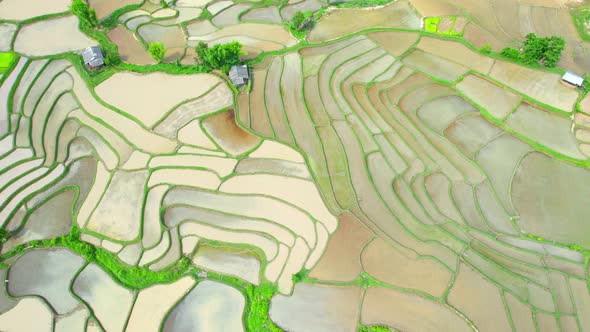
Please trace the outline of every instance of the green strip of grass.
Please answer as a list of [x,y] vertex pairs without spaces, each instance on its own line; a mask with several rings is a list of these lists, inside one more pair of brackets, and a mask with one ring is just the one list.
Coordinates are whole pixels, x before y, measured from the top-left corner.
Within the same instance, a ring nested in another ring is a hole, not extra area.
[[0,53],[0,74],[2,74],[6,72],[13,62],[15,58],[16,57],[14,53],[8,52],[6,53]]
[[358,332],[385,332],[394,331],[389,328],[385,326],[373,325],[369,325],[371,326],[360,326],[358,330]]
[[[19,246],[0,256],[0,267],[7,267],[6,261],[23,253],[28,250],[36,248],[43,249],[62,247],[66,248],[83,257],[87,261],[95,263],[112,276],[115,281],[124,287],[131,290],[140,290],[156,284],[171,283],[185,276],[191,276],[197,280],[204,279],[198,275],[198,269],[193,265],[188,257],[184,256],[174,264],[159,271],[152,271],[145,267],[130,266],[121,261],[115,254],[87,243],[80,240],[80,229],[73,225],[69,234],[48,240],[35,240]],[[277,293],[276,286],[268,282],[263,282],[258,287],[234,277],[222,275],[212,272],[207,272],[207,279],[218,281],[236,288],[246,297],[247,303],[243,317],[247,331],[269,331],[273,332],[283,331],[270,320],[268,313],[271,298]],[[10,234],[0,227],[0,235],[1,243],[5,242]]]

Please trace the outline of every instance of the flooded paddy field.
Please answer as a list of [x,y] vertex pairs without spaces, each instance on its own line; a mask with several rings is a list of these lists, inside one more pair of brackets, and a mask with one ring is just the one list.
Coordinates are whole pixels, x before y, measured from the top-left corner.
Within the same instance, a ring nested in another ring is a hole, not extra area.
[[[310,0],[275,3],[248,1],[90,1],[101,26],[91,35],[68,10],[70,2],[0,1],[0,51],[16,53],[0,80],[0,168],[1,275],[7,280],[0,291],[0,330],[71,331],[461,331],[590,331],[588,210],[590,181],[590,100],[583,90],[562,84],[558,71],[520,65],[477,49],[488,43],[493,52],[532,33],[562,35],[567,45],[558,67],[582,73],[589,70],[579,57],[589,45],[578,34],[568,14],[569,3],[555,0],[529,1],[399,0],[371,8],[352,2],[338,8],[322,1]],[[241,58],[249,63],[250,84],[237,90],[222,71],[201,72],[194,47],[202,40],[212,45],[235,41],[244,44]],[[85,47],[106,43],[116,46],[123,63],[88,72],[78,55]],[[288,22],[299,10],[316,12],[308,33],[294,34]],[[169,49],[163,64],[155,64],[146,47],[151,42],[161,42]],[[436,32],[425,32],[427,19],[440,18]]]

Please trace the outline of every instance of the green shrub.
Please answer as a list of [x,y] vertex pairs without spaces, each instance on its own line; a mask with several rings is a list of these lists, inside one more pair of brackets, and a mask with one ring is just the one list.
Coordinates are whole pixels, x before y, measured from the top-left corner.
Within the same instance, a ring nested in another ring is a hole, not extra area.
[[206,42],[200,42],[195,48],[197,56],[197,60],[204,66],[209,69],[218,69],[223,72],[227,73],[231,67],[240,63],[239,57],[242,53],[241,50],[242,46],[238,41],[234,41],[224,44],[217,44],[210,48]]
[[9,237],[9,233],[4,227],[0,227],[0,243],[4,243]]
[[161,42],[155,42],[150,44],[149,43],[148,51],[152,57],[156,60],[157,63],[161,63],[163,61],[165,54],[167,50]]
[[89,8],[85,2],[81,0],[73,0],[69,8],[71,12],[79,18],[80,22],[88,27],[93,28],[98,28],[98,22],[95,11]]
[[521,57],[520,51],[514,48],[507,47],[503,49],[502,48],[501,55],[514,60],[519,60]]
[[491,48],[490,44],[484,44],[480,49],[481,52],[484,53],[488,54],[491,53]]

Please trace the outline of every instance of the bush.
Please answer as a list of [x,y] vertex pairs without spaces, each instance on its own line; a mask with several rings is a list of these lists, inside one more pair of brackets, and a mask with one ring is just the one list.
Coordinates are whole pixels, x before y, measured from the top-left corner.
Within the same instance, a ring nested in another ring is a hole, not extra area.
[[85,2],[81,0],[73,0],[69,8],[71,12],[79,18],[80,22],[88,27],[93,28],[98,28],[98,22],[95,11],[89,8]]
[[0,243],[2,243],[6,241],[9,237],[9,233],[8,232],[4,227],[0,227]]
[[120,61],[120,57],[118,51],[118,49],[116,45],[110,43],[108,44],[107,45],[106,43],[101,45],[101,49],[103,53],[103,59],[106,65],[115,65],[119,63]]
[[503,49],[502,48],[501,55],[514,60],[519,60],[521,57],[519,50],[512,48],[507,47]]
[[484,44],[480,49],[481,52],[484,53],[488,54],[491,53],[491,46],[488,44]]
[[232,66],[239,64],[239,58],[242,53],[241,50],[242,45],[236,41],[235,41],[224,44],[217,44],[210,48],[206,42],[200,42],[195,48],[198,61],[208,69],[218,69],[223,72],[227,73]]
[[148,50],[151,56],[160,64],[163,60],[167,49],[165,48],[163,44],[159,42],[155,42],[150,44]]

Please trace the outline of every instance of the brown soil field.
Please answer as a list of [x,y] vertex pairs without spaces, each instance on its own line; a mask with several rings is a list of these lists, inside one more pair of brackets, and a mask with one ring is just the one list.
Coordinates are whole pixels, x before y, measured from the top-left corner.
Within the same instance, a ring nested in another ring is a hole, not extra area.
[[266,111],[276,139],[284,143],[289,144],[293,144],[293,139],[290,132],[288,121],[284,112],[284,97],[282,96],[280,82],[284,66],[283,57],[275,57],[266,74],[265,89],[264,88],[265,99],[264,97]]
[[[264,102],[266,95],[265,90],[266,74],[266,70],[253,69],[253,80],[252,91],[249,100],[249,106],[250,116],[249,114],[250,127],[258,134],[266,138],[274,138],[274,133],[271,126]],[[241,108],[238,112],[242,112]]]
[[391,54],[395,56],[399,56],[403,53],[409,48],[418,40],[419,36],[418,34],[409,32],[387,31],[382,31],[378,32],[372,32],[367,34],[367,37],[379,44],[381,47]]
[[[435,262],[435,261],[422,258],[418,258],[415,254],[404,248],[400,247],[393,247],[381,239],[377,238],[370,243],[363,251],[361,258],[363,267],[370,275],[381,281],[397,287],[416,289],[430,294],[436,297],[440,297],[445,291],[452,276],[451,272]],[[382,263],[387,261],[387,265]]]
[[437,330],[454,331],[471,331],[470,325],[451,309],[439,303],[426,299],[415,294],[405,293],[392,289],[370,287],[366,291],[362,305],[361,323],[365,325],[385,325],[403,331],[433,331]]
[[421,51],[422,50],[415,49],[401,60],[407,65],[425,73],[446,81],[454,81],[460,76],[468,70],[468,68],[457,63],[444,59],[433,54]]
[[243,15],[242,14],[241,20],[246,21],[254,21],[274,23],[281,23],[282,19],[280,15],[276,6],[269,6],[271,7],[258,8],[254,9]]
[[503,61],[497,60],[494,65],[490,73],[491,77],[529,96],[542,102],[568,112],[572,112],[573,108],[578,96],[578,92],[562,84],[560,75],[532,69]]
[[492,125],[482,117],[478,115],[466,116],[456,121],[446,129],[444,135],[460,149],[464,155],[471,159],[473,159],[478,151],[490,140],[501,132],[498,128]]
[[487,74],[491,68],[494,62],[494,60],[479,54],[471,50],[462,44],[456,42],[452,42],[444,40],[427,37],[422,37],[416,47],[424,51],[446,59],[450,61],[456,62],[471,69],[476,70],[484,74]]
[[411,3],[421,15],[425,17],[438,16],[457,15],[461,13],[459,7],[452,5],[448,2],[444,1],[420,0],[411,0]]
[[488,43],[493,51],[499,51],[505,47],[505,42],[501,41],[494,37],[491,33],[487,31],[479,25],[471,21],[465,28],[463,37],[467,41],[473,44],[475,47],[480,48]]
[[[466,264],[462,263],[459,270],[457,278],[449,295],[448,303],[456,308],[470,319],[479,329],[493,331],[501,330],[505,331],[510,330],[510,324],[507,317],[502,299],[498,288],[484,279],[481,275]],[[485,307],[487,310],[480,310]]]
[[[528,155],[521,163],[516,172],[512,185],[512,200],[516,209],[520,214],[520,218],[517,223],[524,231],[562,242],[575,243],[582,245],[588,245],[588,238],[583,236],[586,223],[581,220],[590,206],[588,202],[588,195],[583,194],[588,190],[584,184],[588,175],[584,170],[549,158],[537,152]],[[559,216],[561,226],[556,230],[554,226],[555,216]],[[539,202],[545,202],[541,206]]]
[[358,276],[362,269],[360,259],[361,252],[368,240],[372,237],[372,233],[367,229],[353,216],[349,214],[343,214],[339,216],[339,223],[338,228],[328,243],[326,250],[321,259],[309,274],[310,277],[328,281],[349,281],[353,280]]
[[537,108],[527,103],[522,103],[515,112],[508,117],[505,122],[507,126],[528,138],[567,156],[579,159],[585,159],[578,149],[576,139],[571,130],[572,122],[570,118],[559,116],[549,111]]
[[445,32],[450,31],[454,24],[450,17],[443,17],[439,22],[437,28],[437,32]]
[[155,42],[159,42],[163,43],[166,48],[184,47],[186,43],[185,37],[182,31],[179,27],[175,26],[166,27],[155,24],[147,24],[142,26],[137,30],[137,34],[148,44]]
[[88,4],[90,8],[96,10],[96,15],[99,20],[104,18],[110,14],[115,10],[122,7],[134,4],[138,4],[142,2],[141,0],[89,0]]
[[259,143],[259,139],[242,129],[236,124],[233,110],[229,110],[209,117],[202,121],[202,125],[209,135],[225,150],[234,155],[239,155],[253,148]]
[[535,324],[533,320],[533,315],[530,307],[527,305],[521,302],[509,293],[504,293],[504,297],[508,308],[510,311],[512,320],[517,331],[529,331],[531,332],[536,331]]
[[510,113],[514,109],[521,99],[519,95],[511,91],[493,83],[480,76],[470,74],[462,79],[457,85],[457,89],[463,93],[467,97],[472,100],[477,104],[481,106],[497,119],[502,119]]
[[284,329],[294,331],[303,331],[310,326],[314,326],[317,330],[328,331],[356,331],[361,291],[358,286],[348,286],[342,287],[302,283],[298,283],[295,287],[293,294],[289,297],[281,295],[275,297],[271,300],[269,314],[271,319],[277,324]]
[[[374,9],[340,9],[329,12],[320,20],[310,34],[308,38],[310,42],[318,42],[332,40],[348,34],[370,28],[381,27],[416,29],[420,27],[420,18],[410,5],[406,0],[402,0],[380,8]],[[362,20],[356,19],[361,12],[363,16]]]
[[153,64],[154,60],[139,41],[134,37],[133,33],[119,25],[117,27],[107,32],[107,37],[116,45],[117,45],[121,60],[125,62],[141,65]]

